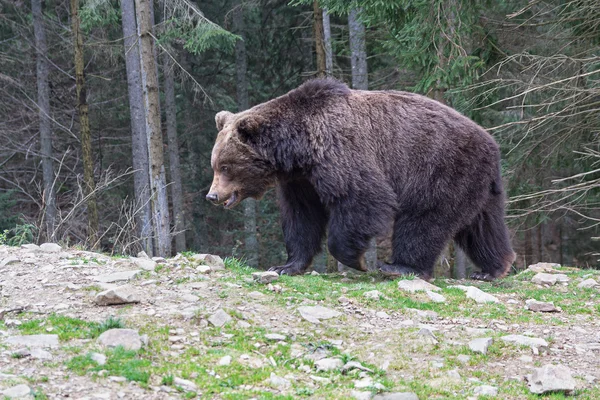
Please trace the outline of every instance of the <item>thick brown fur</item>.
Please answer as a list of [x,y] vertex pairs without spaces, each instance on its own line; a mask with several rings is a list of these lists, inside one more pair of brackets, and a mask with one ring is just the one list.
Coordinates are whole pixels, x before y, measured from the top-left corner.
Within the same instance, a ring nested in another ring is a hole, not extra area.
[[344,264],[357,269],[365,268],[362,258],[371,238],[384,232],[393,224],[393,261],[380,267],[382,272],[391,275],[413,273],[431,279],[435,261],[449,240],[453,238],[481,270],[473,278],[488,280],[506,275],[514,259],[504,218],[504,194],[500,171],[500,152],[493,138],[477,124],[445,105],[420,95],[396,91],[358,91],[334,80],[317,78],[280,97],[238,114],[222,112],[216,116],[220,132],[211,160],[216,175],[209,197],[232,207],[245,197],[260,197],[268,187],[276,185],[279,193],[283,229],[288,255],[287,264],[272,269],[282,273],[297,274],[304,272],[320,249],[322,238],[328,228],[328,246],[333,256]]

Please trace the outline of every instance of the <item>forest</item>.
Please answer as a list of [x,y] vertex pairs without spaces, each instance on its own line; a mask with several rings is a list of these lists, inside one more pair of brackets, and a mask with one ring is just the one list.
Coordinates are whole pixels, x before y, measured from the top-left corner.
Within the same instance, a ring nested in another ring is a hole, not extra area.
[[[196,2],[192,0],[1,0],[0,5],[0,244],[53,242],[120,255],[145,253],[165,257],[188,251],[238,257],[250,265],[265,268],[285,261],[276,195],[272,190],[260,201],[249,199],[233,210],[224,210],[205,200],[213,175],[209,158],[216,137],[215,114],[221,110],[240,111],[283,94],[311,78],[330,76],[358,89],[409,91],[424,94],[456,109],[488,130],[501,147],[503,177],[507,193],[507,218],[519,268],[540,261],[597,268],[600,213],[600,2],[594,0],[230,0]],[[462,276],[471,268],[463,253],[450,243],[439,262],[438,274]],[[382,235],[368,253],[382,260],[389,256],[389,241]],[[325,250],[315,263],[317,271],[337,268]]]

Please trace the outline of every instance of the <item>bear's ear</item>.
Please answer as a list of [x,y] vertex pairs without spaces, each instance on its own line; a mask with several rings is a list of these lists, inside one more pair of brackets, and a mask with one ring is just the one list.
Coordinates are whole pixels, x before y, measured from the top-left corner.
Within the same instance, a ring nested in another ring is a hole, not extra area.
[[241,141],[246,143],[249,142],[255,142],[258,136],[262,130],[265,124],[265,120],[262,116],[250,114],[250,115],[245,116],[238,120],[237,129],[238,135]]
[[230,121],[234,114],[228,111],[220,111],[220,112],[216,114],[215,118],[216,126],[218,131],[221,131],[226,124]]

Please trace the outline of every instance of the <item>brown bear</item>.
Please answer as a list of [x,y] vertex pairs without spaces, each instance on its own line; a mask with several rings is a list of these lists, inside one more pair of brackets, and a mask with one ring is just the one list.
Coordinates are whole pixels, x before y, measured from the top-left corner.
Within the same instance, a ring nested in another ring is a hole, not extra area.
[[386,275],[416,274],[428,280],[432,277],[434,264],[447,242],[452,238],[482,271],[472,275],[473,279],[488,280],[506,276],[515,257],[504,220],[504,195],[500,169],[500,151],[493,138],[480,126],[447,106],[421,95],[398,91],[373,91],[351,90],[344,84],[331,79],[314,79],[284,95],[237,114],[223,111],[216,115],[218,135],[210,158],[215,177],[206,199],[231,209],[246,197],[260,198],[268,188],[277,186],[283,231],[288,257],[286,264],[270,268],[278,273],[293,275],[305,272],[319,250],[327,228],[329,251],[339,262],[359,270],[365,271],[364,254],[370,239],[387,231],[393,225],[393,255],[391,264],[380,264],[379,270]]

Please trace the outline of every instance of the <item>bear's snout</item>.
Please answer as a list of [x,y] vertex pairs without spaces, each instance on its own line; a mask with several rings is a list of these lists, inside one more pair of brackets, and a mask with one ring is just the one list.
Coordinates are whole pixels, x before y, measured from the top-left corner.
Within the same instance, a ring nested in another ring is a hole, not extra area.
[[213,203],[218,203],[218,195],[215,193],[208,193],[206,196],[206,198],[207,200],[212,202]]

